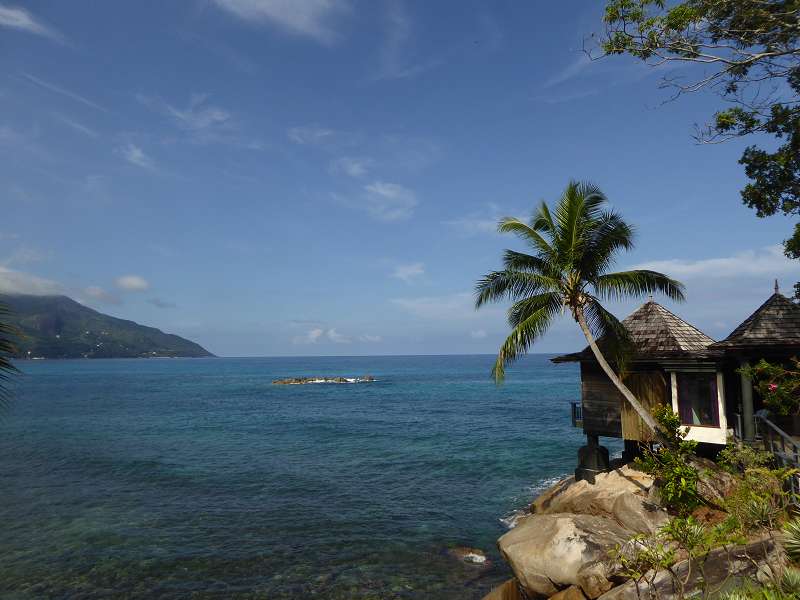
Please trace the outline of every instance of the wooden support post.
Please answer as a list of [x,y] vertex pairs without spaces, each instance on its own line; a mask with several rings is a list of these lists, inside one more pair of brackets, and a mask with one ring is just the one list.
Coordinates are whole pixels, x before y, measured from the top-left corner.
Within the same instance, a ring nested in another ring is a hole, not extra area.
[[[745,441],[751,441],[755,438],[754,424],[753,387],[751,379],[744,374],[741,374],[741,392],[742,408],[743,430],[742,434]],[[740,367],[745,368],[749,367],[749,362],[743,361]]]

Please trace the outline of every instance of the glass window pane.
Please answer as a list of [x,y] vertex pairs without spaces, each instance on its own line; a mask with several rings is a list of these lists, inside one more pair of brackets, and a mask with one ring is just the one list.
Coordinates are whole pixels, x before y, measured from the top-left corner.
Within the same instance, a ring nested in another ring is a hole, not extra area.
[[710,373],[677,373],[678,385],[678,405],[682,424],[690,425],[719,426],[718,404],[716,378],[716,374]]

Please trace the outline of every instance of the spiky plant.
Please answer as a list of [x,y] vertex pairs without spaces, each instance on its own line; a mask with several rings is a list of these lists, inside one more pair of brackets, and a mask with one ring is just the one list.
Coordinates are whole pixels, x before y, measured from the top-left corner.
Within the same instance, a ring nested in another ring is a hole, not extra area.
[[785,524],[782,530],[782,536],[784,549],[791,560],[796,561],[800,561],[800,519],[796,518]]
[[515,218],[503,218],[498,225],[499,232],[516,234],[533,250],[531,254],[506,249],[503,259],[504,269],[488,273],[476,286],[476,309],[488,303],[510,299],[513,303],[507,314],[512,331],[500,348],[493,370],[495,380],[504,379],[505,367],[527,351],[548,329],[558,314],[568,310],[583,332],[596,359],[606,374],[642,419],[654,432],[658,432],[656,422],[614,371],[596,343],[596,338],[605,337],[605,348],[610,349],[618,365],[630,347],[628,335],[623,325],[602,306],[601,301],[643,296],[657,292],[677,301],[684,300],[683,284],[663,274],[649,270],[609,271],[618,253],[633,248],[633,229],[620,215],[608,209],[605,194],[591,183],[570,182],[552,211],[544,201],[528,222]]

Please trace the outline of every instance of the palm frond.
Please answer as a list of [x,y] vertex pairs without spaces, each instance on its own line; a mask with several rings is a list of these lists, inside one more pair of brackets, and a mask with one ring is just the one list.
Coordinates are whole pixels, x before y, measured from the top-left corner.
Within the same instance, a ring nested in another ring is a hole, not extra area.
[[5,305],[0,304],[0,409],[5,409],[10,399],[10,392],[7,385],[10,380],[12,375],[19,371],[11,361],[11,357],[16,351],[13,339],[17,334],[17,330],[8,323],[10,312]]
[[497,383],[502,382],[505,376],[505,367],[513,362],[521,355],[526,353],[533,343],[547,331],[554,317],[560,309],[560,302],[553,305],[545,305],[531,312],[527,317],[514,327],[502,345],[500,349],[492,371],[492,375]]
[[591,280],[598,275],[604,273],[613,263],[619,250],[632,250],[634,243],[634,229],[629,225],[616,213],[609,211],[603,213],[587,233],[587,239],[579,266],[580,271],[587,280]]
[[512,217],[505,217],[498,223],[498,232],[503,233],[513,233],[531,245],[541,255],[551,257],[555,256],[554,249],[541,234],[532,227],[519,219]]
[[550,291],[527,297],[516,302],[509,308],[508,315],[508,320],[509,324],[512,328],[517,326],[522,323],[535,313],[543,309],[551,310],[554,315],[560,311],[562,307],[562,301],[559,293]]
[[503,265],[506,270],[533,272],[545,275],[551,270],[551,264],[547,261],[538,256],[533,256],[528,254],[508,249],[503,253]]
[[554,281],[550,278],[535,273],[520,271],[506,270],[489,273],[476,284],[475,295],[475,305],[477,309],[487,303],[499,301],[505,299],[511,299],[523,297],[553,289]]
[[592,283],[597,296],[604,299],[618,300],[628,297],[640,297],[653,293],[660,293],[675,301],[681,301],[685,299],[684,293],[685,285],[659,272],[648,270],[630,270],[597,276]]
[[547,204],[543,201],[531,219],[531,227],[537,231],[544,232],[548,234],[551,238],[557,234],[557,229],[551,213]]
[[619,371],[624,372],[625,368],[632,357],[635,350],[635,346],[629,332],[622,323],[614,315],[604,308],[597,298],[591,297],[589,301],[583,308],[587,323],[596,340],[600,340],[603,353],[608,355],[617,365]]

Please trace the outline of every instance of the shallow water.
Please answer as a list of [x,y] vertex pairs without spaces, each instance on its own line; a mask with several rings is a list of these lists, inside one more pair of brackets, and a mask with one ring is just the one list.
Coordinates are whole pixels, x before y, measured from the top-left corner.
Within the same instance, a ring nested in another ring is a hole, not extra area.
[[[0,595],[4,598],[405,598],[450,599],[477,598],[509,575],[494,546],[516,509],[524,507],[539,487],[573,469],[582,435],[570,426],[569,401],[579,397],[578,369],[573,365],[553,365],[543,356],[530,356],[509,371],[506,385],[497,389],[488,377],[493,356],[44,361],[24,363],[12,407],[0,421]],[[358,375],[377,376],[377,383],[274,387],[271,381],[280,377]],[[460,544],[486,550],[493,565],[483,568],[457,562],[446,550]]]

